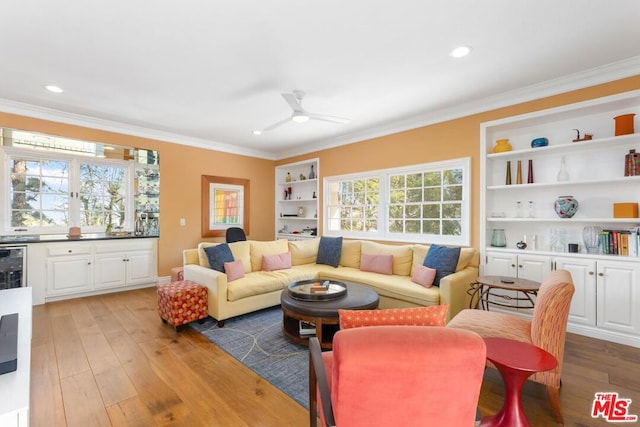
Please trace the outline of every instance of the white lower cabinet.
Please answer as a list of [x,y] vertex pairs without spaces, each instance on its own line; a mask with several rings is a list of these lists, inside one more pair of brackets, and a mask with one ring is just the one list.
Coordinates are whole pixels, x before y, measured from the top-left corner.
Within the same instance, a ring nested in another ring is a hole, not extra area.
[[46,297],[53,297],[108,290],[143,284],[155,283],[157,279],[157,244],[156,239],[121,239],[114,241],[103,240],[68,244],[62,243],[50,244],[47,249],[46,264],[47,268],[46,289]]
[[487,252],[487,261],[485,266],[483,275],[492,275],[516,277],[526,279],[537,281],[542,281],[543,277],[550,271],[551,267],[549,257],[536,255],[495,252]]
[[134,284],[145,283],[155,280],[154,258],[155,254],[148,250],[107,253],[100,253],[95,255],[95,288],[112,288],[126,286]]
[[597,327],[609,331],[630,334],[640,337],[640,289],[638,288],[640,276],[640,268],[634,263],[630,263],[610,261],[598,261],[596,273],[597,313]]
[[632,260],[625,261],[583,256],[563,256],[487,251],[485,264],[483,270],[483,275],[499,275],[517,277],[540,281],[552,270],[564,269],[570,271],[575,287],[575,291],[570,308],[568,329],[572,332],[629,345],[640,347],[640,271],[640,265]]
[[591,259],[583,259],[567,257],[555,257],[553,263],[555,269],[564,269],[570,272],[574,283],[575,289],[570,308],[569,317],[569,322],[575,324],[580,324],[590,326],[596,326],[596,261]]
[[48,247],[48,255],[46,260],[47,274],[47,295],[62,295],[72,293],[87,291],[92,290],[93,274],[93,260],[92,249],[90,245],[80,244],[61,244]]

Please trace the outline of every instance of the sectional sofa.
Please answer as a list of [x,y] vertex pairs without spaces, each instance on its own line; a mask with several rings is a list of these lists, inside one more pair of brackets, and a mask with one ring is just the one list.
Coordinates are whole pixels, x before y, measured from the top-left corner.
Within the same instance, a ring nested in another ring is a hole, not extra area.
[[[247,241],[235,242],[228,245],[236,265],[240,265],[240,274],[234,273],[231,281],[226,273],[212,269],[205,249],[218,243],[202,242],[196,248],[183,250],[184,278],[208,287],[208,312],[222,327],[225,319],[280,304],[280,293],[292,282],[317,278],[357,282],[368,286],[378,293],[380,298],[380,308],[397,308],[449,304],[448,320],[469,304],[468,286],[478,277],[479,255],[474,248],[461,248],[455,272],[440,279],[439,286],[425,287],[412,281],[412,273],[421,267],[430,247],[422,244],[404,245],[383,244],[364,240],[343,240],[337,267],[317,263],[320,239],[291,241],[286,240],[264,241]],[[392,255],[392,262],[386,274],[361,269],[362,259],[371,259],[370,255]],[[284,259],[286,264],[265,266],[265,261],[273,258]]]

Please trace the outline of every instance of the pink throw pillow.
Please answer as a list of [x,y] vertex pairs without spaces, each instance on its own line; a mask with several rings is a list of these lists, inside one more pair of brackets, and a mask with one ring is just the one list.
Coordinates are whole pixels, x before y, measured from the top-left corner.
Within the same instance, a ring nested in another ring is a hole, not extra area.
[[361,257],[361,261],[360,270],[365,271],[389,275],[391,275],[393,271],[393,255],[389,254],[371,254],[363,253]]
[[262,271],[271,271],[291,268],[292,264],[291,252],[285,252],[285,253],[273,255],[263,255],[262,262]]
[[396,309],[364,310],[348,310],[338,309],[340,329],[369,326],[397,325],[416,326],[445,326],[446,316],[449,306],[448,304],[432,306]]
[[224,265],[225,274],[227,275],[227,281],[230,282],[244,277],[244,266],[241,259],[239,259],[232,262],[225,262]]
[[421,265],[419,265],[414,269],[411,280],[413,282],[423,286],[427,288],[431,287],[433,285],[436,273],[436,269],[434,269]]

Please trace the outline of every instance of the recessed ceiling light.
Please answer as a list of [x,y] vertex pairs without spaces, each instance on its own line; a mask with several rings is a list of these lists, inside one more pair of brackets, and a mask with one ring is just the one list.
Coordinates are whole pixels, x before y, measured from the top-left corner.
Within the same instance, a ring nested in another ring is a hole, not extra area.
[[255,135],[261,135],[262,133],[262,131],[260,130],[254,130],[253,133]]
[[56,93],[62,93],[63,91],[63,89],[58,86],[54,85],[46,85],[45,88],[46,89],[51,92]]
[[449,54],[451,56],[455,58],[461,58],[467,55],[471,52],[471,47],[469,46],[459,46],[452,50]]

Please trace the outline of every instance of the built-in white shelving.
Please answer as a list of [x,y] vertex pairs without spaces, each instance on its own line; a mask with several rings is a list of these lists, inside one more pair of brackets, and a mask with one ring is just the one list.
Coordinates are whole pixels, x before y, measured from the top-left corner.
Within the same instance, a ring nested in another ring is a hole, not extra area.
[[[583,227],[594,226],[612,230],[633,230],[640,225],[639,218],[613,218],[613,203],[640,203],[640,176],[624,176],[626,154],[633,149],[640,153],[640,133],[615,136],[614,117],[635,112],[636,131],[640,109],[640,90],[481,124],[481,163],[480,186],[481,199],[480,242],[482,255],[481,274],[513,276],[541,281],[548,272],[562,268],[571,272],[576,288],[569,319],[569,331],[640,347],[640,257],[607,254],[601,249],[596,253],[587,253],[582,236]],[[559,218],[554,209],[554,201],[561,196],[572,196],[580,204],[573,218]],[[505,230],[506,247],[491,247],[491,236],[495,229]],[[493,147],[497,139],[509,139],[512,151],[492,153]],[[548,147],[531,148],[531,140],[543,137],[549,139]],[[563,158],[569,177],[568,181],[557,179]],[[533,167],[533,183],[527,183],[529,160]],[[581,137],[591,133],[594,139],[575,142],[579,131]],[[521,164],[522,183],[517,184],[517,162]],[[507,162],[510,162],[512,184],[507,184]],[[568,252],[569,243],[578,244],[578,253]],[[526,242],[526,249],[518,249],[518,242]]]
[[291,240],[308,239],[316,237],[318,227],[319,167],[319,159],[315,158],[307,160],[278,166],[275,172],[275,202],[276,212],[275,229],[276,237]]

